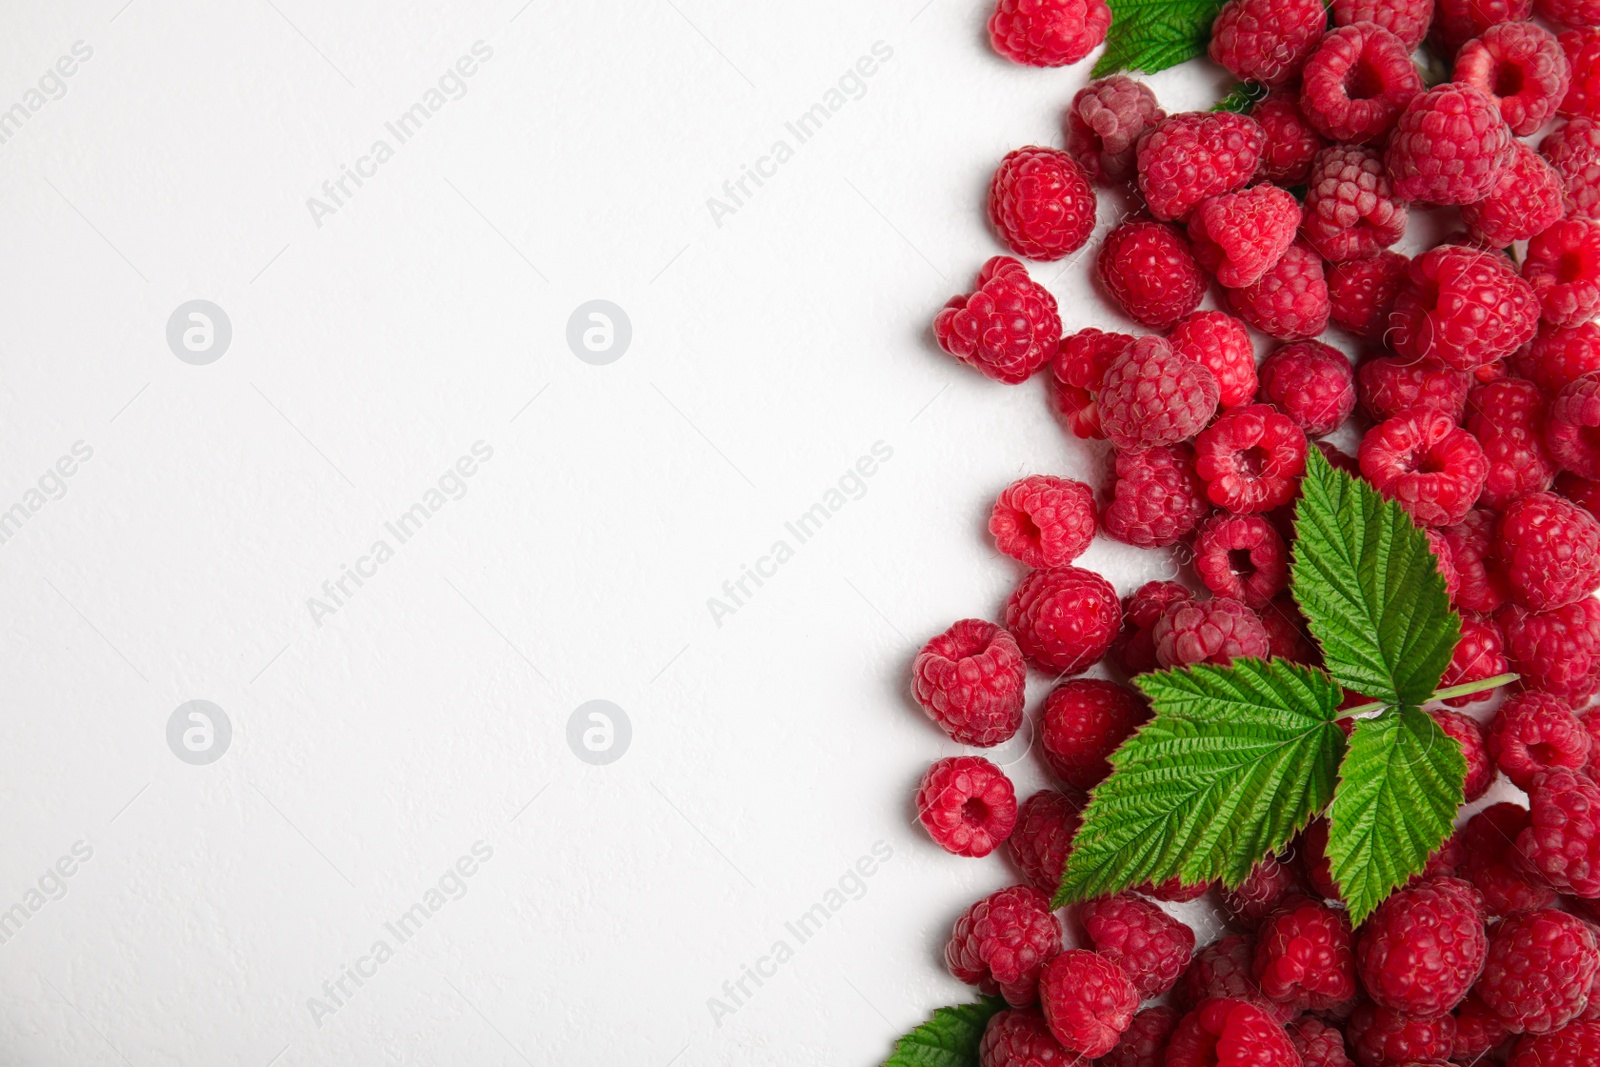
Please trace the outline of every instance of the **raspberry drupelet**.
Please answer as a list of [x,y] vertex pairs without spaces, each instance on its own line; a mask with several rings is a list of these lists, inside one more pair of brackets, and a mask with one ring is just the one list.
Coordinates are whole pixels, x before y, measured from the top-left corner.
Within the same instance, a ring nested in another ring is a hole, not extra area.
[[985,620],[962,619],[924,645],[912,663],[912,693],[920,707],[954,742],[983,748],[999,744],[1013,736],[1022,722],[1025,695],[1026,665],[1014,638],[1001,628]]

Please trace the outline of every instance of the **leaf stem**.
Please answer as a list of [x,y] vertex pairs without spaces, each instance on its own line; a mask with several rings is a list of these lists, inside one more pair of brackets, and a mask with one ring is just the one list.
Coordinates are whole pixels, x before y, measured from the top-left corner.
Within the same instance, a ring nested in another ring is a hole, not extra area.
[[[1514,673],[1505,673],[1489,678],[1479,680],[1437,690],[1431,695],[1430,700],[1442,700],[1471,695],[1489,690],[1518,680],[1519,675]],[[1382,710],[1392,705],[1384,701],[1375,701],[1347,709],[1336,718],[1341,719],[1352,718]]]

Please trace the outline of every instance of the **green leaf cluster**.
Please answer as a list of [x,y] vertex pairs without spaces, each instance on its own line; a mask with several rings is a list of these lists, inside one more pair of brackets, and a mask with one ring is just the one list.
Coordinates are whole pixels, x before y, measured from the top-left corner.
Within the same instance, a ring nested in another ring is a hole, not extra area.
[[928,1020],[898,1040],[892,1054],[882,1067],[977,1067],[979,1046],[985,1028],[991,1017],[1007,1006],[1001,997],[987,996],[974,1004],[938,1008]]

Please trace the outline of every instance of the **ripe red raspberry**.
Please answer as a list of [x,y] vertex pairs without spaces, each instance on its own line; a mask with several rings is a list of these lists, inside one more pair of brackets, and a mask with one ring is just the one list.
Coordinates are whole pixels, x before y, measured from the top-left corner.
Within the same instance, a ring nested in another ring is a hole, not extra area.
[[[1462,617],[1462,636],[1440,682],[1441,689],[1486,680],[1507,672],[1508,664],[1503,651],[1504,639],[1497,626],[1491,619],[1467,615]],[[1456,708],[1490,699],[1496,690],[1488,690],[1478,693],[1449,699],[1444,702]],[[1469,780],[1472,772],[1472,754],[1468,752]],[[1481,749],[1483,739],[1480,732],[1476,738]],[[1476,799],[1469,788],[1469,799]],[[1488,782],[1486,777],[1482,784],[1486,789]],[[1487,771],[1492,774],[1492,766]]]
[[1289,584],[1289,553],[1283,539],[1267,519],[1259,515],[1218,514],[1205,521],[1196,533],[1194,566],[1202,581],[1215,596],[1236,598],[1255,610],[1263,608]]
[[1496,927],[1490,941],[1487,963],[1474,993],[1485,1007],[1496,1014],[1510,1032],[1541,1034],[1555,1030],[1577,1017],[1583,1010],[1591,982],[1600,966],[1600,954],[1593,931],[1577,917],[1547,908],[1509,916]]
[[1512,599],[1536,612],[1562,607],[1590,594],[1600,582],[1600,522],[1579,506],[1553,493],[1537,492],[1513,501],[1506,509],[1499,526],[1500,554],[1505,563]]
[[1432,34],[1445,57],[1453,56],[1466,42],[1480,35],[1491,26],[1502,23],[1527,20],[1532,12],[1533,0],[1437,0],[1432,27]]
[[992,46],[999,54],[1016,63],[1039,67],[1058,67],[1078,62],[1103,42],[1111,22],[1111,12],[1103,0],[1000,0],[988,24]]
[[1055,956],[1045,968],[1040,980],[1039,993],[1045,1019],[1051,1032],[1066,1050],[1093,1058],[1101,1056],[1115,1047],[1139,1007],[1139,996],[1132,983],[1117,964],[1096,952],[1072,948]]
[[1071,1054],[1062,1048],[1050,1032],[1041,1013],[1035,1010],[1006,1009],[994,1015],[986,1025],[978,1049],[980,1067],[1053,1067],[1070,1062]]
[[1197,307],[1205,292],[1206,278],[1183,235],[1176,228],[1148,220],[1135,220],[1117,226],[1106,235],[1097,255],[1096,268],[1100,282],[1112,299],[1130,318],[1153,329],[1167,329]]
[[1547,414],[1546,441],[1551,457],[1561,466],[1586,478],[1600,478],[1600,374],[1592,373],[1573,381],[1560,391],[1550,405]]
[[1388,328],[1389,318],[1409,267],[1409,258],[1384,249],[1371,257],[1329,265],[1326,271],[1326,284],[1328,288],[1333,322],[1369,342],[1380,343]]
[[1460,831],[1461,841],[1467,857],[1465,875],[1482,894],[1488,913],[1502,916],[1534,908],[1548,907],[1556,901],[1556,893],[1544,885],[1531,883],[1520,867],[1514,865],[1517,855],[1514,841],[1529,824],[1528,810],[1512,803],[1498,803],[1484,809],[1472,817]]
[[1600,122],[1584,117],[1574,117],[1547,134],[1540,143],[1539,151],[1563,178],[1566,188],[1569,216],[1600,219]]
[[1506,638],[1506,653],[1512,669],[1521,675],[1524,686],[1545,691],[1572,701],[1583,700],[1600,688],[1600,600],[1584,598],[1575,603],[1549,612],[1531,613],[1517,605],[1506,605],[1497,612],[1495,618]]
[[1443,581],[1446,594],[1453,604],[1460,582],[1460,577],[1455,568],[1450,548],[1438,528],[1430,527],[1423,530],[1429,542],[1430,550],[1435,558],[1435,565]]
[[1074,252],[1086,243],[1096,222],[1096,194],[1083,169],[1064,151],[1034,146],[1011,151],[1002,161],[991,180],[988,201],[989,218],[1004,244],[1018,255],[1037,260],[1056,260]]
[[1457,1028],[1456,1037],[1452,1047],[1454,1059],[1459,1063],[1478,1063],[1489,1052],[1504,1042],[1510,1035],[1499,1018],[1483,1006],[1476,996],[1470,994],[1456,1011]]
[[1508,598],[1508,590],[1497,563],[1491,565],[1498,515],[1490,509],[1480,507],[1468,512],[1461,523],[1441,530],[1451,551],[1452,561],[1461,581],[1456,596],[1456,605],[1462,610],[1484,613],[1495,612]]
[[1556,492],[1578,504],[1593,515],[1600,517],[1600,482],[1589,480],[1568,472],[1561,472],[1557,477],[1554,487]]
[[[1578,770],[1557,769],[1539,773],[1527,788],[1530,796],[1529,826],[1520,832],[1516,840],[1515,860],[1530,877],[1556,889],[1590,901],[1600,897],[1600,785]],[[1590,739],[1585,728],[1579,725],[1587,749]]]
[[1258,82],[1270,86],[1282,85],[1295,79],[1306,59],[1315,49],[1326,27],[1326,14],[1320,0],[1292,0],[1286,3],[1275,3],[1271,0],[1227,0],[1213,21],[1208,52],[1211,58],[1241,80]]
[[1178,1002],[1191,1008],[1209,998],[1224,998],[1246,1001],[1263,1009],[1273,1021],[1282,1024],[1294,1017],[1295,1010],[1292,1006],[1272,1001],[1264,996],[1253,977],[1254,938],[1234,935],[1223,938],[1197,952],[1178,987]]
[[1332,141],[1365,143],[1379,141],[1393,129],[1406,106],[1423,91],[1423,83],[1409,56],[1409,49],[1391,32],[1373,23],[1358,23],[1329,31],[1304,66],[1300,108],[1311,125]]
[[1226,412],[1199,434],[1195,444],[1195,470],[1205,487],[1206,496],[1214,503],[1234,513],[1256,513],[1270,511],[1291,502],[1297,490],[1297,479],[1304,473],[1307,445],[1305,435],[1290,417],[1265,404],[1252,404]]
[[1306,899],[1277,912],[1264,922],[1258,935],[1253,972],[1265,996],[1303,1010],[1317,1011],[1330,1009],[1353,1000],[1358,992],[1351,928],[1346,913]]
[[1196,473],[1193,447],[1185,443],[1170,447],[1115,454],[1114,477],[1110,489],[1111,501],[1102,512],[1102,525],[1106,534],[1117,541],[1141,547],[1166,547],[1190,534],[1210,508],[1204,484]]
[[[1553,20],[1583,26],[1558,35],[1559,44],[1571,73],[1571,84],[1564,97],[1558,97],[1561,113],[1589,118],[1600,117],[1600,75],[1595,67],[1600,60],[1600,31],[1594,27],[1600,26],[1600,6],[1589,0],[1586,5],[1594,10],[1594,14],[1580,23],[1575,20],[1557,18]],[[1557,7],[1558,3],[1546,0],[1546,6]]]
[[1408,217],[1408,205],[1394,196],[1378,150],[1358,145],[1338,145],[1320,150],[1309,172],[1301,229],[1303,236],[1325,259],[1335,262],[1369,257],[1392,244],[1404,234]]
[[1474,387],[1468,397],[1466,429],[1477,437],[1484,450],[1488,471],[1480,502],[1491,507],[1506,507],[1521,496],[1546,490],[1555,478],[1556,467],[1544,443],[1547,403],[1534,383],[1517,379],[1503,379]]
[[1553,114],[1567,92],[1571,73],[1566,55],[1553,33],[1530,22],[1509,22],[1492,26],[1462,47],[1454,62],[1454,81],[1473,87],[1490,97],[1515,135],[1526,136],[1537,132]]
[[1557,1031],[1547,1034],[1523,1036],[1518,1042],[1507,1067],[1587,1067],[1600,1062],[1600,1022],[1586,1021],[1573,1023]]
[[1271,653],[1266,630],[1257,615],[1241,602],[1228,598],[1215,598],[1208,601],[1193,601],[1176,604],[1164,611],[1153,632],[1158,662],[1164,667],[1171,668],[1206,663],[1225,666],[1240,657],[1265,659]]
[[962,619],[924,645],[912,664],[912,695],[932,721],[957,743],[987,748],[1012,738],[1022,721],[1025,692],[1026,666],[1016,642],[1010,634],[986,620]]
[[1435,359],[1411,360],[1390,356],[1378,356],[1365,360],[1356,371],[1358,394],[1363,411],[1374,421],[1384,421],[1412,407],[1420,407],[1447,415],[1458,423],[1462,421],[1471,380],[1469,374],[1452,369]]
[[1071,787],[1087,792],[1110,774],[1108,758],[1150,715],[1149,707],[1135,689],[1102,679],[1071,679],[1060,684],[1047,696],[1042,710],[1040,736],[1043,760],[1054,775]]
[[1187,227],[1192,250],[1199,263],[1213,274],[1221,285],[1235,288],[1253,284],[1274,265],[1293,241],[1300,218],[1300,206],[1291,193],[1272,185],[1264,184],[1202,200],[1189,216]]
[[1320,655],[1310,640],[1308,625],[1293,598],[1284,593],[1257,612],[1268,633],[1270,654],[1273,659],[1283,659],[1307,665],[1320,664]]
[[1157,668],[1152,631],[1163,610],[1176,601],[1193,599],[1193,594],[1177,582],[1157,580],[1146,583],[1123,600],[1123,628],[1111,652],[1111,660],[1123,674],[1132,677]]
[[1008,838],[1018,816],[1014,786],[1001,770],[989,761],[980,757],[963,756],[941,759],[930,766],[922,778],[916,798],[919,821],[941,848],[956,856],[985,857]]
[[1174,351],[1204,365],[1218,379],[1220,407],[1229,408],[1246,403],[1254,396],[1258,382],[1253,345],[1247,327],[1238,319],[1219,311],[1204,310],[1192,312],[1179,321],[1168,335],[1168,340]]
[[1564,209],[1565,188],[1560,176],[1541,156],[1519,141],[1514,143],[1510,162],[1499,174],[1494,184],[1482,200],[1461,207],[1461,216],[1470,237],[1482,245],[1496,249],[1508,247],[1513,242],[1534,237],[1560,219]]
[[1426,880],[1395,892],[1380,905],[1362,927],[1356,950],[1361,979],[1369,995],[1378,1005],[1406,1015],[1431,1016],[1452,1010],[1467,994],[1482,969],[1489,948],[1483,922],[1472,902],[1473,889],[1465,882],[1453,878]]
[[[1447,709],[1437,709],[1429,713],[1444,732],[1455,739],[1461,746],[1467,769],[1464,784],[1465,802],[1470,803],[1482,797],[1494,780],[1496,767],[1488,752],[1484,730],[1477,720],[1460,712]],[[1462,646],[1468,645],[1468,626],[1477,626],[1493,637],[1495,651],[1492,665],[1500,669],[1495,673],[1503,673],[1506,665],[1503,657],[1499,656],[1498,631],[1489,624],[1464,621]],[[1448,668],[1441,686],[1454,684]],[[1469,698],[1457,698],[1446,703],[1462,706]]]
[[1269,856],[1255,866],[1244,882],[1234,889],[1224,889],[1221,895],[1221,902],[1226,913],[1234,923],[1246,929],[1255,930],[1269,915],[1290,901],[1305,894],[1306,888],[1295,869],[1273,857]]
[[1179,1019],[1178,1013],[1170,1007],[1156,1006],[1139,1011],[1115,1048],[1096,1062],[1098,1067],[1164,1067],[1165,1049]]
[[1296,840],[1294,850],[1300,864],[1302,873],[1310,889],[1318,897],[1335,900],[1339,898],[1338,886],[1331,873],[1331,864],[1326,854],[1330,826],[1326,818],[1316,818],[1300,834]]
[[1153,215],[1160,220],[1183,220],[1200,201],[1244,187],[1256,170],[1266,138],[1258,123],[1246,116],[1225,112],[1188,112],[1171,115],[1159,123],[1139,142],[1137,157],[1140,190]]
[[1529,281],[1540,301],[1544,321],[1555,327],[1574,328],[1590,322],[1600,307],[1600,221],[1575,218],[1555,222],[1530,239],[1522,275]]
[[1065,123],[1068,150],[1092,180],[1108,183],[1128,182],[1136,177],[1136,147],[1139,136],[1166,116],[1152,90],[1144,83],[1123,75],[1115,75],[1091,82],[1075,94],[1068,108]]
[[1272,403],[1286,414],[1308,435],[1317,436],[1329,433],[1341,426],[1353,411],[1356,401],[1354,374],[1348,359],[1337,349],[1318,341],[1304,341],[1280,347],[1266,358],[1259,371],[1261,400]]
[[1226,302],[1232,312],[1252,326],[1280,340],[1293,341],[1313,337],[1325,330],[1331,311],[1322,258],[1308,246],[1296,241],[1260,280],[1250,286],[1225,290]]
[[1462,521],[1481,491],[1487,474],[1487,463],[1478,440],[1443,414],[1414,408],[1373,427],[1362,439],[1358,456],[1363,476],[1385,496],[1395,500],[1421,525],[1446,526]]
[[997,891],[972,905],[957,919],[945,950],[945,961],[952,975],[988,994],[1002,996],[1014,1007],[1026,1007],[1038,1000],[1038,983],[1045,964],[1061,950],[1062,930],[1045,893],[1028,886],[1015,886]]
[[1108,366],[1098,398],[1101,428],[1115,447],[1126,450],[1176,444],[1195,435],[1210,419],[1217,407],[1219,387],[1215,377],[1205,366],[1175,352],[1163,337],[1148,335],[1136,340]]
[[1531,343],[1518,351],[1515,362],[1517,373],[1536,384],[1547,393],[1555,394],[1577,379],[1593,371],[1600,370],[1600,323],[1588,322],[1572,328],[1556,328],[1544,323]]
[[1261,1008],[1247,1001],[1212,997],[1200,1002],[1193,1011],[1181,1019],[1169,1043],[1165,1067],[1301,1067],[1301,1059],[1283,1027]]
[[1354,1062],[1348,1057],[1343,1035],[1339,1030],[1313,1016],[1304,1015],[1291,1022],[1287,1029],[1289,1037],[1301,1057],[1304,1067],[1354,1067]]
[[951,298],[935,319],[934,330],[941,349],[994,380],[1009,384],[1024,382],[1054,354],[1061,338],[1061,321],[1054,296],[1029,278],[1025,267],[1015,259],[997,255],[986,262],[978,275],[976,292]]
[[989,530],[1001,552],[1033,568],[1063,566],[1073,561],[1087,548],[1095,533],[1095,504],[1092,490],[1082,482],[1050,476],[1036,475],[1012,483],[998,497],[990,515]]
[[1120,603],[1111,584],[1099,575],[1074,566],[1034,570],[1023,576],[1005,606],[1005,627],[1014,635],[1024,655],[1043,668],[1067,675],[1080,673],[1104,655],[1120,628]]
[[1161,996],[1171,989],[1188,965],[1194,952],[1195,934],[1189,926],[1170,916],[1155,905],[1135,895],[1125,893],[1088,902],[1079,913],[1085,930],[1096,952],[1121,966],[1141,997],[1147,999]]
[[1458,370],[1471,370],[1507,355],[1532,338],[1538,326],[1538,302],[1532,287],[1518,275],[1506,256],[1456,245],[1439,246],[1413,259],[1390,320],[1389,342],[1397,356],[1418,359],[1435,357]]
[[1255,179],[1286,187],[1304,182],[1314,156],[1328,142],[1304,119],[1297,102],[1298,93],[1292,91],[1274,91],[1252,109],[1251,116],[1263,129],[1265,142]]
[[1398,197],[1445,205],[1471,204],[1489,194],[1499,173],[1510,162],[1512,137],[1490,96],[1469,86],[1447,83],[1416,95],[1402,111],[1386,150],[1385,162]]
[[1433,15],[1433,4],[1424,0],[1333,0],[1331,7],[1334,25],[1344,27],[1363,22],[1373,22],[1395,34],[1400,40],[1408,52],[1415,50],[1424,38]]
[[1448,1014],[1431,1017],[1408,1016],[1370,1002],[1365,1002],[1356,1009],[1347,1026],[1346,1037],[1358,1063],[1365,1067],[1403,1067],[1427,1060],[1444,1060],[1450,1055],[1455,1034],[1455,1019]]
[[1081,802],[1056,789],[1044,789],[1035,793],[1020,805],[1016,824],[1007,842],[1007,849],[1027,885],[1052,895],[1060,883],[1062,873],[1071,851],[1072,840],[1079,827]]
[[1053,407],[1075,435],[1081,438],[1103,438],[1097,399],[1106,368],[1135,338],[1131,334],[1110,333],[1093,328],[1087,328],[1062,338],[1052,364],[1050,396]]

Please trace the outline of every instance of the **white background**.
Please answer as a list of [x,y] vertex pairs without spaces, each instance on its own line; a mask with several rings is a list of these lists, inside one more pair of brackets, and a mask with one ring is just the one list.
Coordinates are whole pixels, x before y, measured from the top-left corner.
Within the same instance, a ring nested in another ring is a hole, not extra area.
[[[101,1],[7,6],[0,35],[0,109],[17,102],[79,40],[94,53],[1,149],[0,510],[17,502],[78,440],[94,454],[0,551],[5,742],[0,751],[0,911],[18,902],[80,840],[94,855],[0,949],[0,1064],[240,1064],[873,1064],[935,1005],[971,997],[938,962],[950,921],[974,898],[1015,879],[1003,861],[946,857],[912,824],[911,791],[928,761],[957,751],[903,695],[916,646],[960,616],[994,616],[1017,573],[982,532],[989,500],[1010,479],[1038,471],[1100,480],[1101,455],[1065,436],[1046,415],[1042,385],[993,385],[935,351],[927,324],[998,248],[981,213],[988,173],[1009,148],[1060,143],[1060,111],[1088,72],[1018,69],[988,51],[984,5],[961,0],[747,4],[719,1],[376,3]],[[719,627],[706,606],[880,440],[894,451],[864,489]],[[479,840],[494,850],[466,888],[319,1026],[308,1005]],[[315,622],[306,606],[480,440],[494,457],[335,614]],[[305,203],[371,147],[478,40],[494,50],[465,87],[319,227]],[[217,302],[232,320],[232,346],[210,366],[182,363],[166,345],[167,316],[195,297]],[[632,720],[632,747],[609,766],[588,766],[567,747],[567,718],[589,699],[613,700]],[[626,309],[634,340],[618,362],[593,367],[567,349],[568,315],[596,297]],[[235,736],[216,763],[190,767],[167,748],[167,718],[192,698],[222,706]],[[881,840],[894,854],[807,944],[784,931]],[[799,147],[784,125],[821,100],[877,41],[893,53],[812,139]],[[1069,328],[1115,324],[1078,261],[1035,268],[1060,299]],[[1172,570],[1168,558],[1098,540],[1084,560],[1126,591]],[[706,203],[782,137],[795,155],[718,225]],[[796,954],[720,1022],[707,1005],[783,937]],[[1169,111],[1209,105],[1224,84],[1193,64],[1151,80]],[[1012,768],[1024,796],[1043,782],[1029,758]]]

